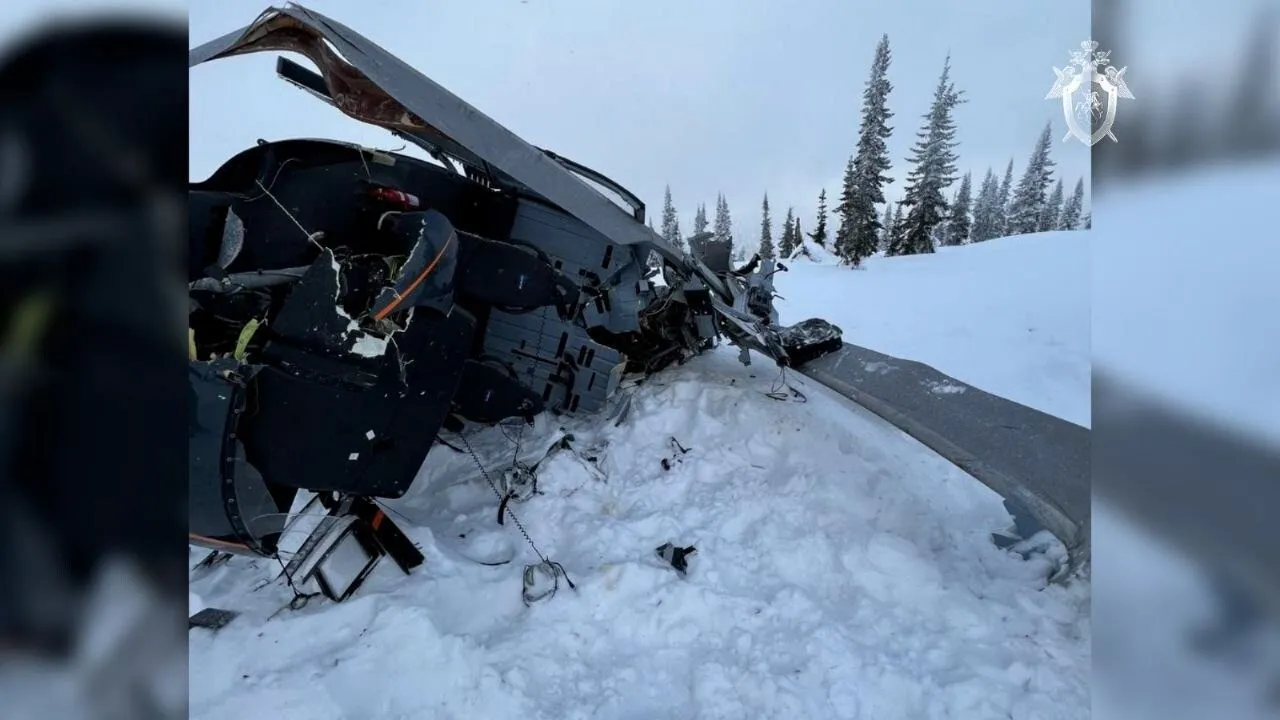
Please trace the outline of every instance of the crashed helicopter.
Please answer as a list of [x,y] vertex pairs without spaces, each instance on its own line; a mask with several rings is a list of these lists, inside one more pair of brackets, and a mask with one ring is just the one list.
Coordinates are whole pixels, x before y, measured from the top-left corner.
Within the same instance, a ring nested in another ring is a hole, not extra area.
[[673,247],[646,225],[646,205],[618,182],[556,153],[532,146],[353,30],[304,6],[270,8],[247,26],[189,51],[189,66],[242,54],[277,51],[300,54],[315,65],[317,73],[281,56],[278,76],[355,120],[381,127],[426,152],[434,161],[327,139],[259,141],[189,188],[190,544],[225,553],[289,558],[285,571],[292,583],[309,583],[334,601],[348,597],[384,555],[408,573],[424,558],[375,501],[404,496],[431,458],[439,434],[549,413],[600,413],[616,398],[623,376],[651,374],[726,341],[738,347],[745,364],[754,350],[782,367],[795,367],[843,346],[840,329],[818,318],[782,327],[773,306],[772,275],[786,267],[758,257],[740,269],[730,265],[729,249],[706,235],[697,237],[698,257]]

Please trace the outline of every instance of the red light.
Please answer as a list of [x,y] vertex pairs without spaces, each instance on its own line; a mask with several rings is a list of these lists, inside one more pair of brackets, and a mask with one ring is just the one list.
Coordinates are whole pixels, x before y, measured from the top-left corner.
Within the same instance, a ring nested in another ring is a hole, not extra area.
[[417,196],[399,190],[383,187],[375,186],[370,188],[370,195],[376,199],[389,204],[405,209],[415,209],[420,207],[420,201]]

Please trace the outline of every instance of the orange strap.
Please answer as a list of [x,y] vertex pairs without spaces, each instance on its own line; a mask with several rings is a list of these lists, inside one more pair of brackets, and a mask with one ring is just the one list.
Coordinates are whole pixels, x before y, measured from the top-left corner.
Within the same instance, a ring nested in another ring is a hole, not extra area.
[[381,321],[388,315],[396,310],[404,299],[412,294],[418,287],[435,269],[453,240],[454,235],[451,234],[432,260],[403,292],[384,308],[374,315],[375,321]]
[[237,551],[242,552],[251,551],[247,545],[240,543],[236,543],[220,540],[189,532],[189,542],[210,547],[220,547],[225,548],[229,551]]

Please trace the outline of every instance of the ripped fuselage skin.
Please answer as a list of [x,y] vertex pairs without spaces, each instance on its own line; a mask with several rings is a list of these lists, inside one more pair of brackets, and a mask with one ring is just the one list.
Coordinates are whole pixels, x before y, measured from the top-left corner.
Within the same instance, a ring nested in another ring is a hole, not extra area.
[[[211,177],[190,187],[190,541],[211,549],[274,556],[300,493],[320,498],[329,517],[361,515],[365,547],[404,544],[380,533],[392,525],[367,499],[400,497],[410,488],[441,431],[551,413],[593,413],[607,408],[624,375],[652,373],[710,348],[723,339],[781,364],[794,366],[841,346],[840,329],[815,319],[793,329],[779,326],[772,305],[772,260],[731,269],[727,250],[704,238],[699,258],[672,247],[645,225],[643,203],[599,173],[526,143],[353,31],[304,7],[294,5],[265,12],[249,26],[191,51],[190,65],[251,51],[292,51],[312,59],[319,74],[281,58],[279,75],[357,120],[382,127],[427,151],[437,162],[330,140],[263,141],[229,159]],[[417,562],[396,558],[407,571]]]

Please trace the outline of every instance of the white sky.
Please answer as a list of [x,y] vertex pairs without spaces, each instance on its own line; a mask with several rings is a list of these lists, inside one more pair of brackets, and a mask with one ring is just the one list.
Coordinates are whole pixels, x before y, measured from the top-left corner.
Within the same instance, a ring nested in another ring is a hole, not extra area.
[[[595,2],[580,0],[496,0],[434,3],[423,0],[312,0],[308,4],[345,22],[397,54],[533,143],[554,149],[623,182],[653,208],[660,208],[664,183],[670,183],[686,231],[697,202],[711,203],[722,190],[731,201],[737,236],[751,240],[758,234],[760,196],[768,190],[777,221],[791,204],[811,230],[818,189],[837,195],[844,161],[854,149],[862,91],[877,38],[883,31],[891,35],[894,126],[890,198],[900,197],[906,157],[946,53],[952,52],[953,77],[970,101],[957,110],[962,171],[972,170],[977,184],[988,165],[1000,171],[1011,156],[1019,170],[1045,120],[1054,122],[1054,155],[1068,188],[1089,169],[1088,153],[1078,143],[1057,143],[1064,131],[1057,103],[1041,100],[1071,48],[1089,34],[1089,10],[1085,2],[905,0],[893,3],[864,0],[807,0],[781,4],[754,0]],[[275,79],[270,56],[226,60],[192,71],[190,177],[198,180],[259,137],[328,136],[394,147],[389,135],[362,127]],[[1251,11],[1280,0],[1229,0],[1171,5],[1159,0],[1125,0],[1129,22],[1128,57],[1112,57],[1129,68],[1129,86],[1143,103],[1145,87],[1166,86],[1182,73],[1209,65],[1234,70]],[[192,46],[246,23],[269,5],[269,0],[7,0],[0,11],[0,39],[59,15],[120,8],[161,10],[174,17],[189,9]]]
[[[307,4],[369,37],[534,144],[554,150],[606,174],[638,193],[652,211],[660,210],[664,185],[670,182],[683,229],[688,233],[697,202],[713,205],[718,191],[729,198],[739,239],[758,238],[760,197],[768,190],[776,224],[793,204],[810,230],[820,188],[835,198],[846,159],[855,149],[863,89],[878,38],[888,32],[894,56],[890,71],[895,133],[890,142],[894,199],[901,194],[907,155],[948,51],[952,53],[952,77],[970,100],[956,111],[961,171],[973,170],[976,185],[989,165],[1001,172],[1012,156],[1017,174],[1046,120],[1055,123],[1054,156],[1069,188],[1089,170],[1089,155],[1083,144],[1055,142],[1066,132],[1059,104],[1043,99],[1068,52],[1090,34],[1088,5],[1017,0],[898,2],[720,0],[587,3],[579,0],[500,0],[430,3],[419,0],[312,0]],[[190,177],[200,179],[257,138],[336,137],[388,147],[400,143],[382,132],[364,128],[274,77],[274,55],[264,55],[213,62],[192,71]],[[268,5],[262,0],[223,0],[191,4],[190,25],[192,47],[247,23]]]

